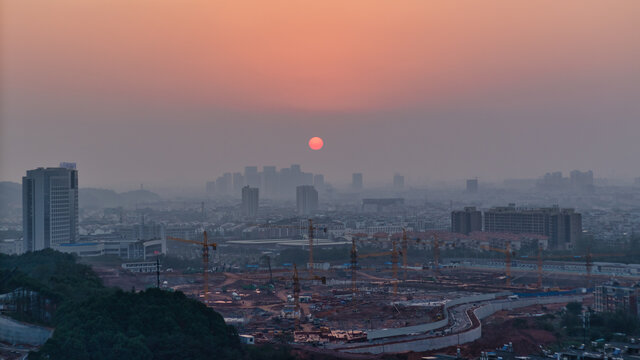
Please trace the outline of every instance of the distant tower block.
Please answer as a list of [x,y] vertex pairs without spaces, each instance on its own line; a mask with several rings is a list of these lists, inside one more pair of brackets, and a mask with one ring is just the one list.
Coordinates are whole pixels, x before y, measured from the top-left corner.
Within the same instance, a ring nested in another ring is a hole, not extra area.
[[362,190],[363,186],[363,174],[361,173],[353,173],[352,176],[352,186],[353,190]]
[[316,189],[311,185],[301,185],[296,188],[296,195],[297,211],[299,215],[309,215],[318,210],[318,193]]
[[394,190],[400,190],[404,189],[405,184],[405,180],[404,176],[399,174],[395,174],[393,178],[393,186]]
[[478,191],[478,179],[476,178],[474,179],[468,179],[466,182],[466,192],[469,193],[477,193]]
[[243,216],[255,218],[257,216],[259,205],[259,188],[253,188],[249,186],[242,187],[242,201],[241,208]]

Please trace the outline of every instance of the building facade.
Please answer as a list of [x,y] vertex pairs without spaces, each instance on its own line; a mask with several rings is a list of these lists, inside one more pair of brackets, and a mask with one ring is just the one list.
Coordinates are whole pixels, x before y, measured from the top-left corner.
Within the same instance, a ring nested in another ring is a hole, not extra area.
[[243,216],[250,217],[256,217],[258,212],[259,200],[259,189],[246,186],[242,188],[242,203],[241,207]]
[[467,180],[466,181],[466,192],[469,193],[477,193],[478,191],[478,179],[469,179]]
[[64,243],[75,243],[78,236],[78,173],[74,164],[60,164],[66,167],[48,168],[40,168],[33,170],[29,170],[22,180],[23,204],[23,234],[25,251],[35,251],[40,250]]
[[629,287],[620,286],[618,283],[612,282],[596,286],[594,291],[595,297],[594,310],[597,312],[612,312],[621,311],[635,317],[640,317],[640,285]]
[[474,207],[465,207],[464,210],[453,211],[451,214],[451,232],[463,234],[467,235],[473,232],[478,231],[482,231],[482,213]]
[[318,209],[318,193],[316,189],[311,185],[301,185],[296,188],[296,195],[297,211],[299,215],[308,215],[314,212]]
[[362,190],[363,186],[363,174],[361,173],[353,173],[352,176],[352,188],[355,190]]
[[557,207],[534,209],[517,209],[513,203],[506,207],[496,207],[484,212],[484,231],[491,232],[500,232],[534,234],[543,235],[548,236],[550,249],[557,250],[564,250],[571,249],[580,238],[582,231],[582,219],[581,214],[575,212],[574,209],[562,209]]
[[405,180],[404,176],[399,174],[395,174],[393,178],[393,189],[396,190],[400,190],[404,189],[405,184]]

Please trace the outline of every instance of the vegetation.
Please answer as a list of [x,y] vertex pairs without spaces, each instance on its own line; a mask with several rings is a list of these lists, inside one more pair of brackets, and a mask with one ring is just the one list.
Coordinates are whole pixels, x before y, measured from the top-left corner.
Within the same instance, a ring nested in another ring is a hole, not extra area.
[[16,301],[20,304],[12,315],[20,319],[56,327],[54,334],[38,352],[29,356],[34,359],[245,359],[292,359],[290,348],[284,346],[249,349],[241,345],[235,328],[226,325],[221,315],[197,301],[186,297],[183,293],[151,289],[137,293],[104,287],[99,279],[87,265],[77,263],[75,257],[48,249],[19,256],[0,255],[0,293],[13,292],[21,295]]
[[[594,313],[591,309],[587,309],[589,320],[589,326],[586,332],[587,339],[594,340],[602,338],[608,341],[612,339],[615,333],[625,333],[629,335],[635,335],[640,334],[640,319],[623,312],[607,313]],[[561,328],[564,334],[568,339],[577,337],[581,339],[585,335],[583,317],[583,308],[581,303],[573,302],[567,305],[560,318],[559,323],[555,323],[556,327]]]
[[77,304],[67,303],[56,312],[56,330],[53,338],[49,340],[35,358],[72,359],[176,359],[208,359],[214,357],[218,359],[235,359],[244,357],[235,328],[226,325],[221,315],[199,302],[189,299],[181,292],[168,292],[157,289],[151,289],[138,293],[130,293],[119,290],[112,292],[108,295],[91,297]]

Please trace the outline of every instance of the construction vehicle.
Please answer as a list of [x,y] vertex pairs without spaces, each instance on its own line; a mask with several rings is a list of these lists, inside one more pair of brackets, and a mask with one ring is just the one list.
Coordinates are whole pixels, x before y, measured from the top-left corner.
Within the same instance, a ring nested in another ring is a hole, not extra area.
[[499,252],[505,254],[505,265],[506,285],[507,287],[511,286],[511,271],[512,257],[515,256],[515,252],[512,251],[511,247],[511,243],[507,240],[505,249],[489,247],[490,246],[482,246],[483,249],[491,251]]
[[209,243],[207,233],[205,230],[203,233],[203,241],[199,241],[183,239],[167,236],[166,238],[170,240],[202,246],[203,275],[203,294],[204,302],[207,306],[209,304],[208,295],[208,283],[209,261],[209,248],[211,248],[214,252],[217,248],[217,243]]

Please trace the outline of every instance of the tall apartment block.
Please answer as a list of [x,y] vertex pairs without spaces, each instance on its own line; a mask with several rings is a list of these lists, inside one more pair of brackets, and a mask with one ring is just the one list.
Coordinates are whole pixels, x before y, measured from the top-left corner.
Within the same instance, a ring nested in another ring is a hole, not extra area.
[[476,179],[468,179],[466,182],[466,192],[469,193],[477,193],[478,191],[478,180]]
[[244,216],[251,217],[256,217],[257,215],[259,204],[259,189],[246,186],[242,188],[242,212]]
[[29,170],[22,180],[23,204],[23,234],[25,251],[35,251],[40,250],[64,243],[74,243],[78,236],[78,173],[74,163],[62,163],[60,167],[54,168],[38,168],[34,170]]
[[506,207],[496,207],[484,212],[484,230],[488,232],[526,233],[531,234],[545,235],[549,237],[549,247],[552,249],[559,249],[563,250],[572,248],[579,239],[582,233],[582,221],[581,214],[575,212],[574,209],[561,209],[558,207],[534,209],[517,209],[513,203]]
[[395,174],[393,178],[393,188],[396,190],[400,190],[404,189],[405,181],[405,180],[404,176],[399,174]]
[[352,176],[352,188],[355,190],[362,190],[363,186],[363,174],[361,173],[353,173]]
[[472,232],[477,231],[482,231],[482,213],[474,207],[465,207],[464,210],[453,211],[451,214],[451,232],[455,233],[459,233],[467,235]]
[[313,186],[309,185],[302,185],[296,187],[296,195],[297,211],[299,215],[308,215],[312,213],[318,209],[318,192]]

